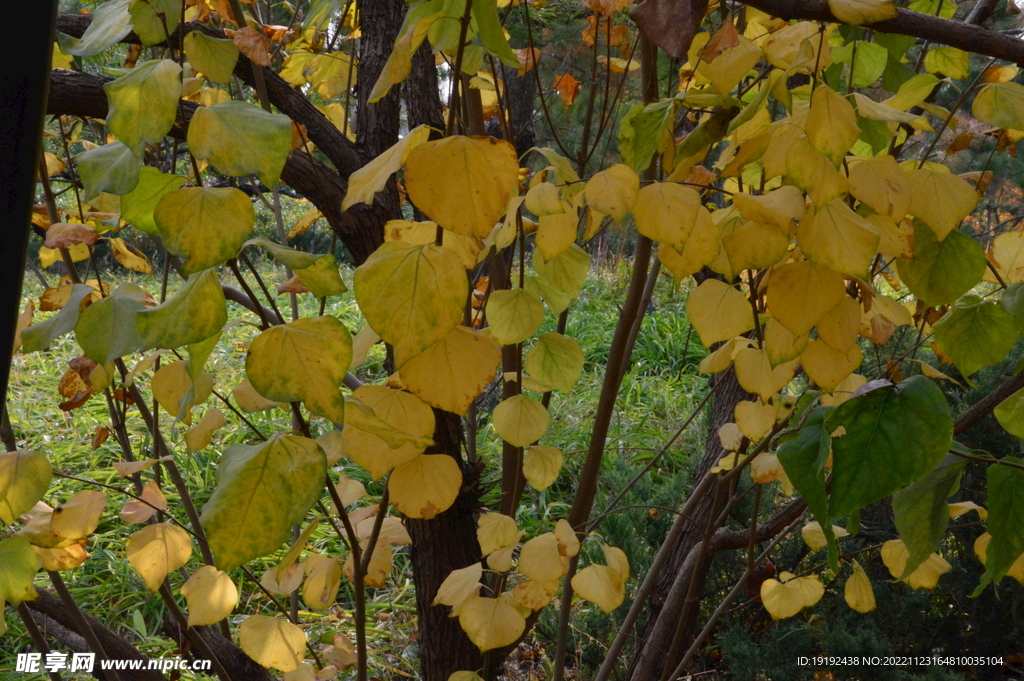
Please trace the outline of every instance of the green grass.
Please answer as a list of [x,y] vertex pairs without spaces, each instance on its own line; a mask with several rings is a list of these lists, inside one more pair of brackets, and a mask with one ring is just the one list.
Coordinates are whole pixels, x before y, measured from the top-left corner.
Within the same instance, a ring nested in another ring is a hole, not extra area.
[[[674,292],[667,277],[660,282],[634,352],[635,363],[625,377],[607,441],[605,472],[595,509],[603,509],[615,491],[660,449],[703,395],[705,382],[694,369],[704,351],[684,320],[685,291]],[[79,353],[72,335],[57,340],[47,352],[16,356],[12,364],[10,417],[21,448],[43,451],[58,472],[128,490],[131,485],[111,468],[123,456],[113,436],[95,450],[90,445],[95,429],[111,424],[104,395],[94,395],[81,409],[61,412],[57,384],[69,361]],[[552,426],[544,442],[563,449],[566,464],[557,482],[542,493],[528,489],[517,520],[529,536],[546,530],[568,510],[588,443],[610,341],[627,282],[622,267],[592,273],[570,311],[566,334],[578,338],[585,355],[585,370],[573,391],[555,394],[551,404]],[[159,633],[166,606],[146,589],[125,558],[124,540],[139,527],[125,524],[117,513],[130,496],[101,488],[109,496],[104,518],[89,544],[90,560],[63,575],[81,607],[152,655],[175,655],[175,644]],[[672,505],[684,493],[687,475],[702,446],[700,420],[678,440],[652,473],[622,503],[623,509],[607,518],[599,535],[626,550],[638,571],[648,562],[667,521],[635,506]],[[387,677],[416,673],[415,604],[408,548],[395,551],[395,568],[384,588],[369,591],[371,665]],[[219,406],[228,420],[205,450],[186,455],[183,437],[186,427],[161,411],[161,426],[198,508],[212,493],[218,454],[232,444],[253,442],[252,430],[213,397],[194,411],[196,421],[207,407]],[[257,334],[255,315],[229,302],[230,316],[249,322],[229,325],[206,365],[217,391],[226,396],[244,377],[245,349]],[[303,613],[302,621],[311,640],[328,642],[335,631],[353,632],[351,587],[343,580],[337,605],[322,613]],[[263,593],[238,569],[232,575],[242,594],[233,623],[250,613],[277,613]],[[14,609],[6,609],[8,629],[0,659],[0,681],[9,678],[7,660],[29,643]],[[478,447],[492,481],[499,475],[500,441],[485,416],[478,431]],[[364,322],[350,294],[329,300],[325,311],[340,318],[354,334]],[[290,413],[276,409],[246,416],[263,434],[291,430]],[[152,442],[135,410],[129,410],[127,419],[135,458],[152,458]],[[43,500],[55,507],[91,484],[56,477]],[[385,379],[383,345],[376,345],[356,375],[368,382]],[[341,557],[345,550],[326,522],[310,537],[313,549]],[[151,292],[160,291],[160,277],[127,273],[120,268],[102,273],[104,280],[131,280]],[[257,268],[272,292],[285,277],[282,268],[259,258]],[[352,463],[336,466],[365,484],[370,495],[380,495],[383,487]],[[183,506],[167,480],[161,482],[172,517],[187,523]],[[301,316],[319,314],[319,300],[299,295]],[[249,566],[257,577],[279,560],[280,553],[254,562]],[[38,297],[43,289],[33,277],[26,280],[25,297]],[[536,635],[543,640],[552,627],[547,612]],[[144,394],[148,394],[152,368],[137,378]],[[286,318],[291,316],[286,295],[276,301]],[[549,314],[541,333],[555,330],[556,318]],[[174,573],[169,578],[175,594],[184,580]],[[201,565],[197,549],[187,567],[190,572]],[[314,419],[314,435],[331,426]],[[343,268],[343,278],[351,286],[352,269]],[[608,620],[591,613],[589,617],[609,627]],[[143,356],[125,358],[129,369]],[[592,540],[585,549],[589,555],[599,544]],[[167,352],[160,361],[174,361],[174,355]],[[233,278],[225,277],[224,283],[238,287]],[[44,572],[37,585],[47,586]],[[52,313],[37,313],[36,322]],[[259,290],[251,275],[247,283]],[[152,469],[142,476],[152,480]],[[170,292],[179,284],[171,279]]]

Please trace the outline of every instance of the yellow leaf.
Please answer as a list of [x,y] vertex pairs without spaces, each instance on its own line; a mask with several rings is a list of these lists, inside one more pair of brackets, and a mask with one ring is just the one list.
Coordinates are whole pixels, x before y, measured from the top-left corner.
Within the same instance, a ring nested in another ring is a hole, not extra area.
[[733,196],[733,204],[742,214],[746,218],[755,222],[774,225],[790,235],[794,232],[794,223],[802,221],[806,213],[806,206],[804,197],[797,187],[787,185],[758,196],[739,193]]
[[246,360],[246,374],[253,387],[265,398],[282,402],[302,401],[310,412],[338,423],[344,422],[344,399],[339,388],[349,368],[352,354],[351,336],[345,326],[335,317],[327,315],[320,317],[302,318],[296,321],[272,327],[262,332],[251,344]]
[[884,155],[867,159],[860,159],[850,164],[850,193],[880,215],[886,216],[896,223],[900,223],[911,206],[913,189],[908,176],[898,165],[892,156]]
[[772,404],[755,402],[744,400],[737,404],[734,411],[735,423],[743,434],[753,442],[758,441],[771,430],[775,423],[777,414],[776,409]]
[[[43,548],[33,545],[32,549],[42,562],[42,568],[49,571],[65,571],[77,567],[90,557],[81,543],[73,543],[66,547],[60,548]],[[2,627],[0,627],[0,636],[3,632]]]
[[184,437],[185,439],[187,451],[192,452],[197,451],[207,446],[211,442],[213,431],[224,426],[226,422],[223,413],[220,409],[214,407],[207,410],[201,420],[193,427],[186,432]]
[[247,378],[232,390],[232,395],[239,408],[243,411],[250,413],[267,410],[276,406],[284,408],[286,405],[280,402],[266,399],[255,390]]
[[328,609],[335,601],[341,580],[341,568],[337,559],[313,553],[309,555],[303,564],[304,571],[306,575],[302,588],[302,598],[307,607],[314,612]]
[[516,395],[505,400],[496,407],[492,414],[492,421],[495,431],[503,440],[516,447],[525,447],[538,441],[547,431],[549,420],[548,410],[539,402],[523,395]]
[[759,395],[763,401],[768,400],[771,396],[789,383],[793,379],[795,362],[781,364],[773,369],[764,350],[753,348],[745,348],[737,351],[734,358],[736,375],[739,383],[746,391]]
[[529,448],[525,454],[523,465],[523,472],[526,479],[533,488],[539,491],[546,489],[556,480],[562,465],[562,453],[556,447],[536,445]]
[[673,182],[654,182],[639,190],[633,210],[634,219],[639,232],[653,241],[668,245],[678,250],[683,249],[697,221],[700,207],[700,195],[692,189]]
[[809,333],[799,336],[795,336],[776,319],[770,318],[764,328],[764,347],[773,368],[779,365],[797,359],[809,341]]
[[108,241],[111,247],[111,251],[115,258],[120,264],[128,269],[145,274],[150,275],[153,273],[152,268],[147,258],[141,251],[126,243],[121,238],[109,238]]
[[698,210],[696,222],[682,251],[677,250],[667,244],[661,244],[658,251],[658,256],[662,263],[672,274],[677,284],[684,278],[689,276],[715,261],[719,254],[721,230],[712,218],[708,210],[701,206]]
[[522,342],[533,335],[541,326],[544,316],[544,308],[541,299],[524,289],[493,290],[487,302],[486,310],[489,333],[500,345],[510,345]]
[[1003,233],[995,238],[992,243],[992,249],[990,259],[1006,284],[1012,284],[1017,282],[1024,281],[1024,232],[1015,231]]
[[190,557],[192,548],[190,536],[182,529],[169,523],[160,523],[147,526],[131,535],[126,542],[126,552],[129,563],[140,575],[150,592],[156,592],[170,572],[184,566]]
[[316,222],[324,218],[319,209],[314,206],[301,216],[287,233],[287,239],[293,239],[309,230]]
[[[780,69],[801,68],[807,71],[817,68],[823,69],[831,62],[828,36],[822,36],[820,32],[822,27],[816,22],[802,21],[775,32],[763,47],[766,59],[774,66]],[[806,44],[807,50],[800,50]]]
[[407,359],[396,349],[396,360],[400,367],[399,373],[402,380],[411,392],[429,405],[450,412],[465,415],[472,402],[492,382],[501,359],[501,350],[492,338],[485,334],[458,325],[446,336],[418,355]]
[[[339,481],[335,486],[338,497],[344,507],[347,508],[359,500],[366,495],[366,490],[362,483],[347,476],[343,473],[339,473]],[[336,513],[338,509],[334,509]]]
[[534,611],[542,609],[551,602],[558,590],[560,582],[557,578],[549,582],[541,582],[533,580],[525,580],[513,587],[512,598],[520,605]]
[[587,183],[584,193],[588,205],[600,212],[609,215],[615,220],[621,222],[632,209],[638,198],[640,187],[639,177],[631,168],[623,164],[615,164],[604,170],[594,175]]
[[514,546],[518,540],[518,531],[514,518],[498,513],[485,513],[480,516],[477,523],[477,536],[482,555],[486,556],[500,549]]
[[98,525],[107,501],[106,494],[89,490],[83,490],[75,494],[65,503],[53,511],[49,527],[54,534],[62,538],[75,540],[87,537],[93,533]]
[[482,652],[513,644],[525,630],[526,622],[524,613],[520,606],[507,593],[495,598],[475,596],[468,597],[459,609],[459,619],[460,625],[470,639]]
[[302,564],[294,563],[283,570],[279,576],[277,567],[272,567],[266,571],[260,580],[260,584],[272,594],[277,595],[287,595],[300,587],[304,576]]
[[782,580],[769,579],[762,583],[760,593],[764,605],[774,620],[790,617],[799,613],[803,608],[812,606],[818,602],[824,593],[824,587],[820,580],[814,576],[795,578],[789,572],[784,572],[779,575]]
[[575,243],[579,219],[574,209],[566,212],[540,216],[535,239],[537,248],[544,259],[549,260],[553,259],[560,255]]
[[[828,0],[829,8],[839,21],[855,26],[875,23],[897,17],[897,12],[893,0]],[[860,610],[851,604],[856,609],[861,612],[866,612],[873,609],[873,596],[872,598],[872,607],[868,610]],[[849,596],[846,601],[850,601]]]
[[429,139],[430,128],[424,124],[413,129],[398,142],[364,166],[349,176],[347,193],[342,203],[342,210],[345,211],[357,203],[372,203],[376,193],[382,191],[390,177],[396,172],[406,160],[412,150]]
[[530,579],[542,582],[548,582],[556,580],[564,574],[568,566],[560,552],[558,540],[554,533],[549,532],[540,535],[529,540],[521,547],[519,559],[519,572]]
[[598,605],[605,613],[609,613],[617,608],[623,601],[625,597],[625,583],[619,570],[614,567],[606,565],[594,564],[582,569],[572,578],[571,583],[575,592],[585,599]]
[[846,294],[842,276],[837,272],[807,261],[783,265],[773,270],[769,278],[768,289],[768,304],[771,315],[795,336],[805,336],[816,323],[835,307]]
[[730,339],[753,328],[753,311],[747,297],[739,290],[717,279],[706,279],[687,299],[686,310],[704,345],[709,348],[713,343]]
[[186,407],[186,414],[180,419],[187,425],[191,423],[191,416],[190,412],[193,407],[204,402],[212,393],[213,380],[207,372],[201,372],[193,385],[184,360],[179,360],[161,367],[152,377],[152,388],[153,394],[160,406],[172,416],[178,417],[180,401],[185,397],[189,390],[193,388],[194,396]]
[[829,202],[842,196],[848,192],[850,187],[849,181],[834,167],[830,160],[818,153],[811,145],[806,137],[796,137],[788,148],[786,158],[785,173],[793,183],[805,191],[818,209]]
[[[398,518],[390,517],[384,517],[378,538],[385,539],[394,546],[407,546],[412,544],[411,538],[404,526]],[[376,513],[355,524],[356,536],[360,539],[366,539],[371,536],[376,520]],[[351,513],[350,520],[355,515]]]
[[924,222],[933,230],[940,241],[944,240],[948,233],[959,226],[960,222],[973,211],[980,197],[972,184],[949,172],[944,173],[922,168],[907,171],[912,194],[912,199],[909,212]]
[[[372,588],[380,588],[384,586],[388,575],[391,571],[393,566],[392,562],[393,556],[392,545],[387,541],[381,538],[375,546],[364,580],[365,585]],[[351,552],[346,559],[343,571],[346,577],[350,582],[354,582],[354,572],[353,555]],[[367,540],[363,540],[359,543],[364,555],[368,549],[369,544]]]
[[575,339],[556,333],[548,333],[539,337],[537,343],[524,359],[524,367],[533,379],[552,389],[568,391],[572,389],[583,370],[584,358],[582,349]]
[[450,456],[442,454],[421,454],[414,459],[396,468],[391,474],[388,484],[392,502],[398,510],[408,517],[430,519],[447,509],[454,503],[462,484],[462,474],[456,461]]
[[719,94],[728,95],[761,59],[762,55],[761,49],[747,38],[742,36],[737,36],[737,41],[735,45],[724,50],[709,63],[702,60],[698,62],[696,72],[710,80],[714,88]]
[[760,454],[751,461],[750,466],[750,472],[753,482],[757,484],[764,484],[785,478],[785,472],[781,464],[775,455],[770,453],[765,452]]
[[852,298],[845,296],[838,305],[821,319],[817,325],[818,338],[840,353],[849,353],[856,345],[856,341],[859,334],[862,314],[860,304]]
[[937,584],[939,577],[951,569],[951,565],[936,553],[931,554],[915,571],[904,577],[905,568],[910,554],[902,540],[897,539],[885,542],[881,549],[881,556],[884,563],[893,577],[898,580],[906,582],[911,588],[932,590]]
[[844,589],[844,597],[847,604],[857,612],[866,613],[875,610],[876,603],[871,583],[867,575],[859,563],[855,559],[852,563],[853,567],[853,574],[847,579]]
[[120,513],[125,522],[131,524],[145,522],[160,510],[167,510],[167,502],[165,497],[156,482],[151,480],[143,488],[140,497],[142,501],[134,500],[127,502]]
[[432,602],[434,606],[439,605],[458,606],[469,597],[478,595],[482,585],[481,580],[483,573],[482,563],[478,562],[470,566],[452,571],[441,584]]
[[440,225],[457,233],[482,239],[488,236],[498,219],[504,214],[510,198],[516,193],[518,186],[519,163],[514,147],[506,141],[488,137],[451,136],[440,140],[422,143],[409,153],[405,166],[405,185],[412,202],[429,217]]
[[608,565],[616,570],[624,583],[628,580],[630,570],[628,560],[625,554],[621,549],[605,544],[602,548],[606,563]]
[[718,430],[717,434],[721,445],[724,450],[731,452],[735,452],[739,450],[742,445],[744,434],[735,423],[730,422],[722,425]]
[[[973,546],[974,551],[979,560],[985,565],[987,556],[987,549],[992,537],[987,531],[976,539]],[[1014,561],[1006,574],[1014,578],[1024,586],[1024,553]]]
[[[432,410],[414,395],[382,386],[361,386],[352,395],[372,409],[378,418],[399,431],[426,437],[433,436],[435,422]],[[423,447],[414,442],[408,442],[394,449],[378,436],[348,424],[342,432],[343,451],[355,462],[370,472],[372,480],[377,480],[395,467],[412,460],[423,451]]]
[[988,514],[987,509],[970,501],[949,503],[949,517],[954,518],[966,514],[972,510],[976,511],[982,520],[987,520]]
[[[815,521],[810,521],[803,526],[801,530],[801,535],[804,541],[812,551],[820,550],[828,545],[823,531],[819,522]],[[849,532],[844,528],[832,524],[832,530],[836,538],[848,536]]]
[[855,344],[849,352],[844,353],[835,349],[821,340],[811,340],[800,355],[800,362],[808,376],[819,386],[824,390],[828,391],[832,390],[843,380],[859,368],[863,360],[863,355],[860,349]]
[[864,376],[857,374],[850,374],[836,385],[830,394],[822,395],[820,399],[822,406],[838,406],[850,398],[855,391],[868,381]]
[[942,46],[930,48],[925,56],[924,67],[927,72],[944,76],[952,79],[965,80],[970,77],[970,53],[953,47]]
[[203,566],[194,572],[180,588],[181,595],[185,596],[188,607],[188,627],[216,624],[231,614],[238,601],[238,591],[236,586],[227,574],[212,566]]
[[[447,681],[484,681],[476,672],[470,671],[459,671],[453,673],[448,677]],[[499,7],[501,6],[499,0]]]
[[[435,244],[438,225],[431,221],[418,222],[402,220],[391,220],[385,224],[385,241],[400,241],[407,244],[416,245],[426,245]],[[476,267],[481,250],[480,241],[474,237],[457,234],[449,230],[442,230],[442,246],[455,252],[459,257],[465,269],[472,269]]]
[[580,542],[575,532],[572,527],[566,519],[558,519],[554,533],[559,543],[561,554],[571,558],[578,554],[580,546]]
[[856,114],[850,102],[825,84],[817,87],[812,94],[810,109],[805,127],[808,140],[813,148],[832,162],[837,168],[853,144],[862,133],[856,123]]
[[410,13],[402,27],[402,31],[396,38],[394,45],[381,73],[370,94],[369,102],[374,103],[386,96],[391,87],[405,80],[410,74],[412,67],[412,58],[426,37],[428,31],[436,20],[446,15],[443,10],[427,15]]
[[284,619],[259,615],[250,615],[241,625],[239,630],[240,644],[243,651],[259,664],[268,668],[272,667],[288,673],[298,667],[305,655],[306,635],[300,628]]

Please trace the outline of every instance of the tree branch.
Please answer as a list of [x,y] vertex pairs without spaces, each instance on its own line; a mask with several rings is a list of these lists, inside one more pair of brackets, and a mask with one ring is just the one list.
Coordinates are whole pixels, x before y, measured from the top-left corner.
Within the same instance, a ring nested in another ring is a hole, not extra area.
[[[981,54],[1016,63],[1024,63],[1024,40],[996,31],[909,10],[898,6],[895,18],[864,26],[875,31],[906,35],[944,44],[970,52]],[[841,23],[830,11],[827,0],[740,0],[745,4],[780,18]]]

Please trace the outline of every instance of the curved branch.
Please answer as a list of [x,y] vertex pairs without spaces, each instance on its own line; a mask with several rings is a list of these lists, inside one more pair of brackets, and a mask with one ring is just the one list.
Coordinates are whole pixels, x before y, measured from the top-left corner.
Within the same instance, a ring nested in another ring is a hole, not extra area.
[[[911,36],[955,47],[963,50],[1017,63],[1024,63],[1024,40],[996,31],[909,10],[897,6],[897,17],[868,25],[864,27],[877,31]],[[745,4],[780,18],[838,23],[844,23],[835,17],[829,9],[827,0],[740,0]]]

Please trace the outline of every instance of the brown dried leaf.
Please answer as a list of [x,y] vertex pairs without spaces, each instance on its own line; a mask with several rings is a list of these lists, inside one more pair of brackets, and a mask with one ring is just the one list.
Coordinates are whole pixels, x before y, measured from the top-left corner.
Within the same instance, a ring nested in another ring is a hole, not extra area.
[[233,41],[236,47],[255,64],[262,66],[269,66],[270,62],[269,50],[271,46],[271,41],[263,32],[251,27],[246,27],[234,32]]
[[95,450],[104,444],[109,437],[110,432],[109,428],[102,426],[96,426],[91,442],[91,449]]
[[575,100],[579,90],[581,83],[574,78],[571,74],[567,73],[556,78],[554,82],[553,87],[558,93],[563,102],[566,107],[571,106]]
[[92,227],[83,224],[63,223],[51,225],[46,231],[45,247],[55,249],[64,248],[77,244],[93,245],[98,240],[99,236]]
[[525,48],[514,51],[521,66],[517,69],[517,74],[520,78],[535,67],[542,54],[541,49],[534,47],[532,48]]
[[644,0],[629,12],[630,16],[643,31],[649,40],[676,59],[685,60],[690,46],[707,11],[708,0]]
[[734,23],[730,20],[726,20],[721,26],[711,37],[705,46],[698,53],[698,57],[705,62],[710,63],[720,55],[724,50],[737,46],[739,43],[738,39],[739,35]]
[[12,355],[18,351],[22,344],[22,331],[26,328],[31,325],[35,309],[34,303],[30,298],[26,304],[25,308],[18,318],[16,323],[15,338],[14,345],[12,351]]
[[309,292],[309,290],[301,281],[298,276],[294,276],[278,285],[278,295],[286,293],[294,293],[299,294]]

